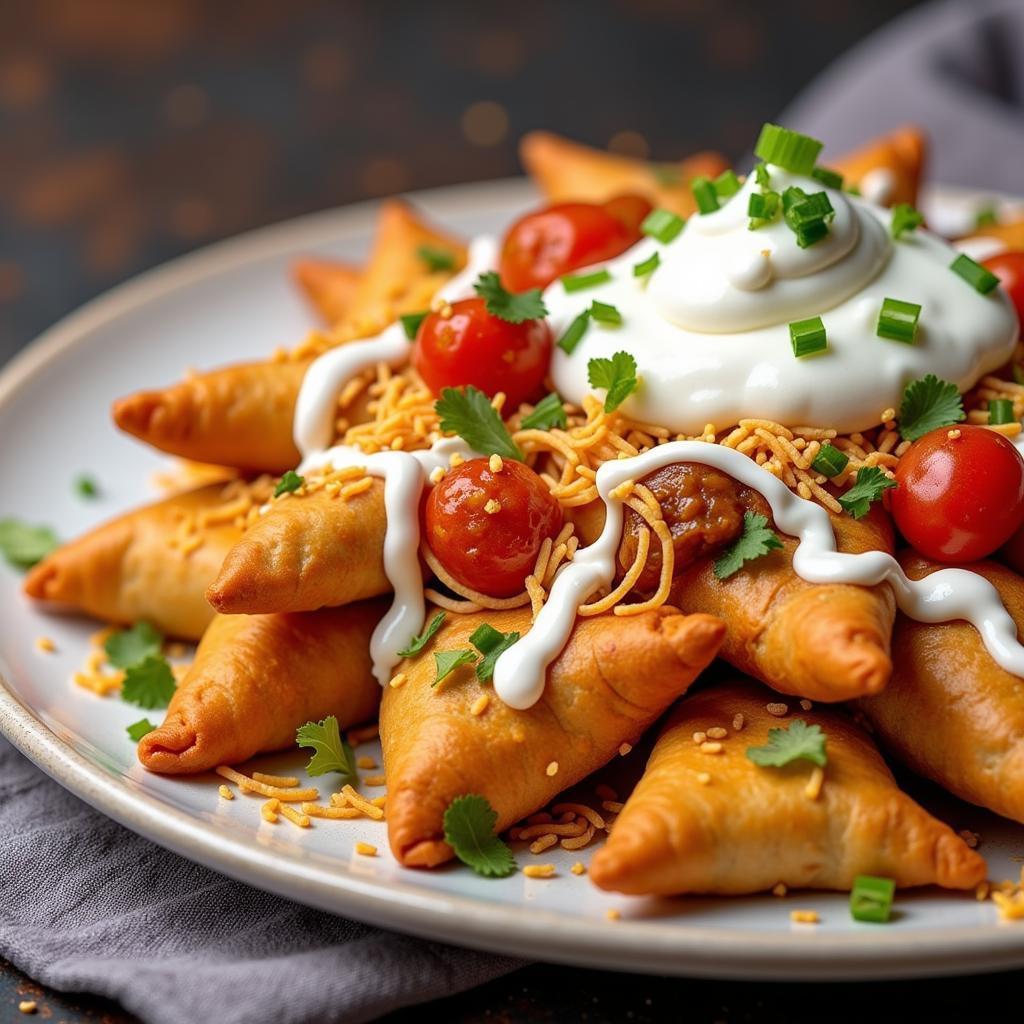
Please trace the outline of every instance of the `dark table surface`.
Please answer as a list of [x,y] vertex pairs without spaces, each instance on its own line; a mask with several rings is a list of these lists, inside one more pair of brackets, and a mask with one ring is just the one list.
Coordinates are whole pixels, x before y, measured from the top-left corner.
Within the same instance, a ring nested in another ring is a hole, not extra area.
[[[736,158],[747,148],[760,123],[775,114],[813,75],[863,35],[914,0],[779,0],[768,6],[721,0],[623,0],[613,3],[518,3],[513,13],[477,3],[409,4],[171,0],[143,5],[131,0],[0,0],[0,364],[60,316],[119,281],[185,251],[240,231],[317,209],[393,192],[518,173],[514,143],[525,130],[542,127],[629,152],[670,160],[697,148],[715,147]],[[722,1022],[923,1019],[976,1018],[981,1006],[1011,1006],[1024,974],[910,983],[799,986],[691,981],[537,965],[432,1007],[451,1021]],[[105,1000],[45,991],[0,960],[0,1020],[24,1020],[17,1003],[35,999],[40,1019],[120,1023],[132,1019]],[[422,1011],[405,1010],[387,1019],[410,1023]]]

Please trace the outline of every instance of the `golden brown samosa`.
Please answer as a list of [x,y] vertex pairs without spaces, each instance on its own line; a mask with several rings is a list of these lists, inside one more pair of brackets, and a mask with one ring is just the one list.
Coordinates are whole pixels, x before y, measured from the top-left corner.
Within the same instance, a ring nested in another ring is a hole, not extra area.
[[[843,712],[819,708],[780,719],[765,710],[773,695],[758,685],[743,680],[716,684],[680,702],[659,737],[640,782],[617,819],[607,844],[592,858],[589,874],[598,887],[631,894],[742,894],[768,890],[781,883],[790,888],[849,889],[859,874],[888,877],[901,887],[933,884],[963,890],[984,880],[987,865],[965,842],[901,791],[869,737]],[[803,759],[781,767],[761,767],[747,757],[747,748],[766,746],[770,728],[790,728],[797,717],[826,733],[824,780],[812,780],[813,765]],[[698,733],[716,735],[726,729],[725,739],[704,741]],[[743,715],[742,729],[736,730],[736,715]]]
[[927,152],[927,141],[923,131],[913,126],[905,126],[866,144],[862,147],[835,160],[826,159],[825,163],[843,175],[845,187],[863,187],[868,175],[873,175],[876,183],[881,186],[879,198],[888,207],[902,202],[916,205]]
[[491,688],[478,682],[472,668],[464,667],[435,687],[434,652],[469,648],[469,637],[484,621],[502,632],[527,632],[531,622],[528,608],[509,611],[450,616],[430,648],[402,668],[407,678],[400,687],[386,687],[381,707],[380,730],[388,782],[388,829],[392,853],[405,866],[432,867],[450,859],[452,851],[444,840],[443,815],[454,798],[471,793],[483,795],[497,813],[499,831],[543,806],[554,796],[610,760],[625,742],[632,745],[674,698],[683,693],[715,655],[725,624],[708,615],[685,616],[665,608],[628,618],[610,615],[578,620],[564,650],[549,668],[543,697],[529,710],[515,711],[491,694],[483,713],[474,713],[474,706]]
[[362,274],[361,269],[350,264],[325,259],[306,258],[295,261],[291,268],[294,280],[327,325],[332,327],[342,323],[350,308]]

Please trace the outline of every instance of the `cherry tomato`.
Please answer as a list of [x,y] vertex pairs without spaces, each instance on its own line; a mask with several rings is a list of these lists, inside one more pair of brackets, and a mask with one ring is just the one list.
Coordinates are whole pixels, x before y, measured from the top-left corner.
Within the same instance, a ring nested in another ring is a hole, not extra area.
[[454,303],[447,318],[439,312],[429,313],[419,327],[412,355],[413,365],[430,389],[438,396],[445,387],[475,386],[491,396],[502,390],[506,394],[508,406],[513,409],[537,394],[548,371],[552,348],[550,329],[545,320],[528,320],[516,325],[487,313],[483,298],[471,298]]
[[500,278],[507,289],[518,292],[537,287],[543,288],[562,275],[579,268],[609,259],[622,253],[641,238],[640,224],[651,210],[651,205],[640,196],[624,195],[612,199],[601,205],[585,203],[560,203],[528,214],[512,225],[505,237],[500,258]]
[[447,571],[462,584],[493,597],[509,597],[521,592],[545,538],[555,536],[562,526],[562,509],[541,478],[525,464],[507,459],[498,473],[491,470],[488,459],[478,458],[449,471],[430,492],[423,506],[423,532],[431,550]]
[[[895,469],[898,487],[889,493],[893,516],[904,537],[923,555],[941,562],[970,561],[985,557],[1005,543],[1024,521],[1024,460],[1010,441],[987,428],[962,424],[954,428],[941,427],[916,440]],[[951,431],[960,435],[950,438]]]
[[1024,324],[1024,251],[1007,251],[991,257],[983,261],[983,265],[989,269],[1000,278],[1001,285],[1012,301],[1016,309],[1020,321]]

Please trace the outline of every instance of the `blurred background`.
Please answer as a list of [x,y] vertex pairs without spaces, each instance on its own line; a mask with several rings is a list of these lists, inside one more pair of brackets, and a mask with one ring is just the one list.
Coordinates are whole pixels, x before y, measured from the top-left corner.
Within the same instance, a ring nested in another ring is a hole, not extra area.
[[914,0],[775,0],[770,4],[714,0],[631,0],[498,4],[245,0],[0,0],[0,363],[61,315],[124,278],[207,242],[302,213],[390,193],[519,173],[516,139],[531,128],[544,128],[625,153],[670,161],[698,148],[716,148],[737,159],[748,149],[762,121],[776,116],[815,75],[871,30],[916,4]]

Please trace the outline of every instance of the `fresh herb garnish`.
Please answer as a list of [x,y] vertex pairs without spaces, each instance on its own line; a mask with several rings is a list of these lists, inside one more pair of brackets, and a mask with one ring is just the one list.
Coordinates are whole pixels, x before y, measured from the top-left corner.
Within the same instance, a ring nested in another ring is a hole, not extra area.
[[575,317],[556,344],[567,354],[571,355],[587,331],[590,321],[590,312],[588,308]]
[[821,447],[812,464],[812,469],[816,472],[830,478],[838,475],[845,469],[849,462],[849,457],[839,449],[826,441]]
[[667,244],[674,240],[683,229],[685,222],[681,217],[667,209],[658,208],[651,211],[640,225],[642,233],[657,240],[663,244]]
[[762,767],[783,767],[797,760],[807,760],[822,768],[827,764],[826,737],[818,725],[808,725],[803,719],[796,719],[786,728],[771,728],[768,732],[768,743],[764,746],[747,748],[746,755],[752,762]]
[[887,878],[862,875],[856,877],[850,895],[850,910],[852,918],[858,921],[876,923],[886,923],[890,919],[895,890],[895,880]]
[[899,428],[901,436],[906,440],[913,441],[934,429],[963,421],[965,417],[962,400],[956,385],[930,374],[923,378],[910,382],[905,388],[899,412]]
[[876,327],[876,334],[880,337],[908,344],[914,343],[922,306],[918,304],[886,297],[883,301]]
[[156,726],[147,719],[149,718],[144,718],[127,726],[126,731],[130,739],[137,743],[146,735],[156,729]]
[[309,721],[296,731],[296,745],[302,748],[310,748],[315,751],[306,768],[307,773],[311,776],[317,776],[332,772],[339,772],[345,780],[357,781],[357,775],[354,753],[350,745],[341,737],[337,718],[331,715],[319,722]]
[[469,642],[484,656],[476,665],[475,670],[478,681],[487,682],[493,678],[494,666],[501,654],[519,640],[521,634],[516,631],[503,633],[486,623],[482,623],[469,637]]
[[618,408],[626,398],[638,388],[637,365],[633,356],[626,352],[618,351],[610,359],[601,357],[591,359],[588,363],[588,380],[592,388],[606,388],[604,407],[605,412],[612,412]]
[[800,358],[818,354],[828,349],[827,333],[822,320],[820,316],[790,323],[789,328],[792,350],[795,357]]
[[716,194],[720,200],[729,198],[737,193],[741,187],[741,183],[734,171],[730,168],[722,172],[719,176],[714,179],[713,184]]
[[91,499],[96,498],[99,494],[99,486],[93,477],[85,474],[81,474],[74,480],[74,489],[76,494],[80,497],[87,499]]
[[454,269],[456,264],[455,254],[451,250],[424,244],[418,247],[416,251],[418,257],[427,267],[431,272],[450,270]]
[[999,283],[999,277],[986,267],[980,264],[965,254],[959,254],[950,266],[951,270],[963,279],[982,295],[988,295]]
[[443,818],[444,838],[451,847],[457,858],[477,873],[487,877],[504,878],[515,872],[516,864],[512,851],[496,834],[497,813],[483,796],[474,793],[455,798],[445,811]]
[[591,318],[596,322],[607,325],[616,326],[620,326],[623,321],[622,316],[618,308],[613,305],[593,300],[589,310]]
[[987,404],[988,416],[988,425],[998,425],[1016,422],[1012,401],[1008,399],[989,399]]
[[425,648],[440,629],[446,617],[445,612],[439,611],[431,620],[422,633],[413,638],[404,649],[398,651],[398,656],[402,658],[410,658],[416,656]]
[[994,225],[998,223],[998,218],[997,213],[994,207],[989,206],[979,210],[976,214],[975,219],[975,227],[980,228]]
[[811,176],[821,182],[827,187],[837,189],[841,189],[843,184],[843,175],[829,168],[817,166],[811,172]]
[[898,486],[895,481],[887,477],[878,466],[863,467],[857,472],[854,485],[838,498],[839,502],[843,509],[856,519],[861,518],[868,513],[871,504],[880,499],[884,491]]
[[755,155],[766,163],[775,165],[796,174],[809,174],[813,172],[817,158],[823,148],[823,143],[813,138],[771,123],[766,123],[762,128],[754,150]]
[[610,282],[613,278],[608,270],[603,268],[593,272],[582,274],[571,274],[563,275],[560,279],[565,291],[571,293],[592,288]]
[[146,709],[166,708],[176,689],[176,683],[169,664],[163,656],[151,654],[126,668],[121,694],[125,701]]
[[708,177],[700,176],[694,178],[690,185],[698,211],[703,216],[717,211],[720,207],[719,195],[713,182]]
[[467,649],[461,650],[439,651],[434,653],[436,672],[436,677],[431,686],[436,686],[461,666],[475,661],[477,656],[474,651]]
[[0,552],[11,565],[20,569],[29,569],[53,551],[59,544],[56,534],[49,527],[32,525],[15,519],[0,520]]
[[435,403],[435,409],[440,419],[440,427],[443,432],[460,436],[474,451],[488,455],[495,453],[505,458],[522,461],[524,456],[512,439],[500,416],[484,393],[472,385],[464,389],[443,388],[440,399]]
[[423,321],[429,314],[428,310],[400,315],[400,321],[407,339],[410,341],[415,341],[419,328]]
[[547,310],[543,302],[541,290],[536,288],[520,293],[513,293],[504,288],[497,273],[492,271],[481,274],[473,288],[485,301],[485,307],[490,314],[508,322],[517,324],[528,320],[541,318],[547,315]]
[[114,633],[105,640],[104,648],[108,662],[113,666],[120,669],[127,669],[152,656],[160,656],[163,639],[162,634],[147,622],[141,621],[128,628]]
[[300,475],[293,470],[288,470],[282,476],[278,482],[273,493],[273,497],[277,498],[286,493],[292,493],[302,486],[305,482],[304,477]]
[[770,174],[764,161],[759,161],[754,168],[754,174],[757,185],[763,189],[768,188],[771,183]]
[[910,204],[905,202],[896,204],[893,208],[890,229],[891,237],[897,240],[901,238],[904,233],[914,231],[924,223],[924,216]]
[[738,572],[746,562],[754,560],[783,547],[783,543],[776,533],[769,527],[767,517],[750,511],[745,511],[742,535],[714,562],[714,574],[719,579],[726,579]]
[[633,277],[644,277],[652,273],[657,269],[660,264],[660,256],[656,250],[651,256],[633,266]]
[[522,429],[532,429],[547,430],[554,426],[565,428],[567,424],[567,419],[562,400],[558,394],[553,392],[540,401],[530,413],[522,419],[520,424]]

